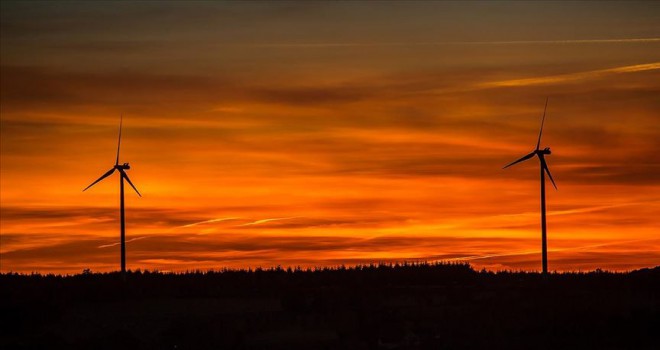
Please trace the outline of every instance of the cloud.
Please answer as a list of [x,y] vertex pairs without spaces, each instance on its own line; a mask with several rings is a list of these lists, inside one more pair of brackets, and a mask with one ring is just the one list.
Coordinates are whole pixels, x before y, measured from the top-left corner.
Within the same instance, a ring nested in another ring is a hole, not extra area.
[[[128,249],[128,262],[131,269],[144,268],[181,271],[191,267],[204,269],[228,267],[285,266],[313,266],[402,261],[468,261],[477,266],[496,266],[509,269],[533,269],[539,266],[537,239],[524,239],[493,237],[437,237],[385,236],[369,238],[338,236],[295,236],[225,235],[217,237],[180,235],[152,235],[133,239]],[[626,269],[643,266],[651,266],[658,257],[658,252],[651,248],[659,243],[658,239],[613,241],[559,240],[555,238],[550,249],[551,269],[569,270],[586,269],[607,266],[612,269]],[[111,249],[96,249],[100,246],[109,247],[117,244],[103,244],[103,239],[81,238],[67,242],[11,251],[3,253],[3,272],[9,266],[21,266],[14,271],[34,271],[39,269],[76,272],[83,266],[105,266],[109,269],[116,269],[117,252]],[[650,249],[638,251],[642,246]]]
[[[32,224],[39,224],[61,226],[71,226],[91,224],[100,227],[102,223],[115,223],[118,219],[118,208],[114,207],[72,206],[63,207],[41,206],[3,206],[0,210],[3,220],[3,227],[10,225],[19,225],[24,222],[28,222]],[[130,208],[128,215],[132,224],[149,226],[156,225],[167,227],[182,226],[201,213],[195,211],[166,208]]]
[[506,80],[482,83],[475,87],[480,88],[519,87],[529,86],[551,84],[559,84],[576,82],[590,79],[594,79],[616,74],[640,72],[656,70],[660,69],[660,61],[651,63],[617,67],[605,69],[582,72],[564,74],[549,76],[520,79]]
[[351,42],[305,43],[267,43],[235,44],[230,46],[246,46],[264,48],[328,48],[381,47],[423,47],[446,46],[478,46],[483,45],[487,46],[494,45],[555,45],[578,44],[651,44],[660,42],[660,38],[650,37],[648,38],[632,38],[610,39],[578,39],[556,40],[522,40],[500,41],[451,41],[417,42],[413,41],[405,42]]
[[250,95],[256,100],[267,102],[285,104],[314,105],[341,104],[359,101],[368,98],[374,94],[365,86],[358,86],[355,84],[348,84],[345,86],[306,86],[294,87],[280,86],[275,88],[255,87],[246,93]]
[[644,160],[633,162],[621,160],[616,162],[608,162],[608,164],[591,165],[587,164],[582,166],[578,165],[574,166],[563,171],[565,178],[575,183],[589,183],[593,184],[600,183],[631,183],[639,186],[660,184],[660,179],[657,175],[660,170],[660,164]]
[[22,110],[32,105],[31,110],[44,108],[49,109],[67,107],[90,107],[108,103],[117,106],[130,109],[131,105],[160,101],[162,102],[164,97],[169,96],[168,104],[201,103],[208,100],[225,89],[229,90],[230,83],[216,79],[213,83],[206,78],[199,77],[129,72],[115,72],[83,73],[36,66],[8,66],[3,64],[0,68],[3,76],[2,83],[2,97],[7,111]]
[[[114,242],[116,243],[111,243],[98,246],[98,248],[104,248],[116,246],[122,243],[120,242]],[[128,243],[143,239],[147,238],[149,237],[143,236],[142,237],[138,237],[126,240],[125,239],[125,243]]]
[[[166,117],[174,111],[181,113],[212,111],[216,114],[233,114],[237,111],[247,112],[241,105],[253,103],[267,104],[321,106],[349,103],[364,100],[377,93],[383,93],[383,87],[370,86],[368,82],[358,82],[315,84],[294,79],[274,81],[256,77],[249,79],[234,77],[230,74],[210,76],[187,74],[168,74],[120,71],[83,72],[39,66],[11,66],[3,64],[0,68],[3,77],[1,87],[4,110],[11,113],[40,110],[52,114],[53,110],[84,111],[123,110],[130,114],[160,114],[160,118]],[[218,110],[218,106],[226,103],[234,104],[230,110],[222,109]],[[112,105],[112,108],[102,108],[103,105]],[[170,109],[164,114],[163,109]]]
[[[570,248],[560,248],[548,249],[548,253],[565,252],[583,250],[605,247],[618,246],[624,245],[630,243],[651,242],[656,241],[660,241],[660,239],[644,239],[640,240],[631,240],[602,243],[569,247]],[[541,253],[541,249],[536,249],[532,250],[528,250],[513,252],[498,253],[492,254],[455,257],[448,260],[469,261],[483,259],[487,259],[505,257],[523,256],[530,255],[536,255]]]
[[289,220],[299,218],[297,217],[283,217],[281,218],[275,218],[263,219],[238,225],[236,226],[243,226],[260,225],[266,223],[272,222],[274,221]]
[[240,219],[240,217],[225,217],[227,218],[222,218],[212,219],[196,222],[180,226],[177,227],[182,228],[186,228],[201,225],[212,223],[216,223],[220,222],[231,221]]
[[[397,236],[386,236],[369,238],[340,236],[270,235],[266,237],[258,234],[244,234],[240,235],[195,236],[187,235],[157,235],[141,236],[128,240],[132,243],[128,249],[129,259],[163,259],[223,261],[241,256],[247,263],[251,260],[257,261],[265,257],[280,257],[284,255],[298,259],[321,258],[343,252],[352,254],[367,255],[379,252],[403,252],[404,256],[411,253],[410,258],[416,256],[410,252],[421,249],[449,250],[458,245],[475,246],[484,245],[501,246],[523,241],[504,238],[415,237]],[[29,266],[28,261],[66,261],[73,262],[83,259],[88,262],[100,262],[113,261],[116,252],[98,248],[117,246],[116,242],[108,244],[106,239],[100,238],[80,237],[73,240],[47,244],[42,246],[12,250],[2,253],[3,261],[15,266],[20,262],[22,266]],[[81,254],[71,254],[77,250]],[[25,239],[30,239],[30,235],[26,235]],[[372,258],[374,262],[380,258]]]

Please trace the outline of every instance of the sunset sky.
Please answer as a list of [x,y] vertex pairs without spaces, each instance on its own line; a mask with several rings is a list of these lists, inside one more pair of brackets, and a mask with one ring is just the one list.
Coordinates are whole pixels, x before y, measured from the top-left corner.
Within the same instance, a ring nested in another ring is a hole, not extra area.
[[119,180],[116,174],[83,193],[83,189],[114,165],[120,114],[124,124],[120,161],[132,164],[128,174],[143,196],[126,191],[127,261],[128,269],[184,270],[284,266],[331,266],[375,262],[435,260],[467,261],[476,268],[540,271],[539,163],[534,159],[502,171],[502,166],[534,150],[545,99],[550,97],[541,147],[552,147],[547,163],[560,190],[547,192],[549,263],[550,271],[623,270],[659,265],[660,253],[660,2],[184,2],[1,2],[1,194],[0,271],[74,273],[84,270],[110,271],[119,269]]

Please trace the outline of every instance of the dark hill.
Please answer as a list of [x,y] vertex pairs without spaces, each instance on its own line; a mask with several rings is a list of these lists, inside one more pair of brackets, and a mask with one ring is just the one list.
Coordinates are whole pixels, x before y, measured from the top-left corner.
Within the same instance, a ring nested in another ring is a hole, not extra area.
[[118,273],[102,274],[87,273],[70,276],[1,274],[0,279],[0,348],[6,349],[412,349],[656,349],[660,339],[657,328],[660,317],[660,267],[624,273],[593,272],[552,274],[545,277],[535,273],[499,273],[475,272],[466,264],[402,264],[314,270],[281,269],[174,274],[131,271],[124,281]]

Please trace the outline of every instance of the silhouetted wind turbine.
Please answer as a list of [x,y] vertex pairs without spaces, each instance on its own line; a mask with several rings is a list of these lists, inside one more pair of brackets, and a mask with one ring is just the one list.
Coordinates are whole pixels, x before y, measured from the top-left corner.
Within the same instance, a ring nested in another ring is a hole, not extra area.
[[522,162],[531,158],[535,155],[538,156],[540,162],[541,204],[541,217],[542,239],[542,262],[543,274],[547,274],[547,240],[546,217],[545,192],[545,172],[548,176],[556,190],[557,189],[556,185],[549,170],[544,157],[551,154],[550,148],[547,147],[540,151],[540,144],[547,107],[548,99],[546,98],[542,121],[537,143],[535,150],[521,158],[503,167],[503,169],[507,168],[515,164]]
[[121,254],[121,272],[123,276],[126,270],[125,249],[125,222],[124,199],[124,181],[125,179],[141,198],[141,195],[129,178],[125,171],[126,170],[130,169],[129,163],[119,164],[119,155],[121,140],[121,133],[123,118],[122,114],[120,121],[119,135],[116,160],[115,164],[112,168],[91,184],[82,191],[85,191],[94,185],[112,174],[113,174],[116,169],[120,174],[120,232]]

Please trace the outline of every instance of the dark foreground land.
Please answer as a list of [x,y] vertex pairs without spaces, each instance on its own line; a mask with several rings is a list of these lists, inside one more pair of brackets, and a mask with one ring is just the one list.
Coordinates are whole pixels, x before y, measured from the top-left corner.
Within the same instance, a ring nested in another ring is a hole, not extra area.
[[6,274],[0,275],[0,348],[7,349],[562,349],[658,349],[660,344],[660,267],[619,274],[600,272],[541,275],[532,273],[497,273],[475,272],[467,264],[388,265],[308,271],[283,269],[179,274],[131,272],[123,282],[119,274],[85,274],[68,277]]

